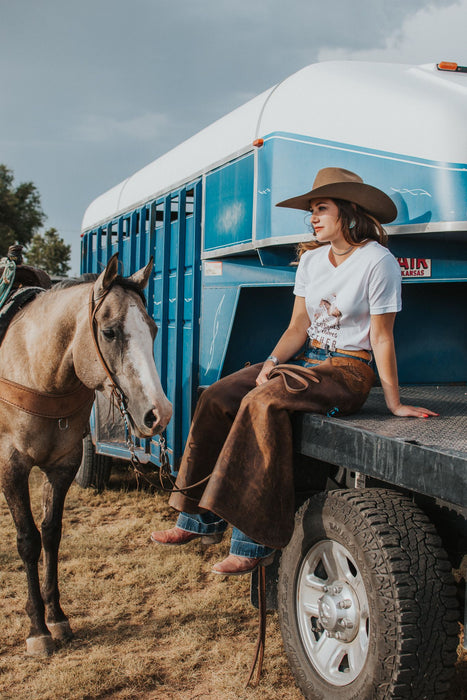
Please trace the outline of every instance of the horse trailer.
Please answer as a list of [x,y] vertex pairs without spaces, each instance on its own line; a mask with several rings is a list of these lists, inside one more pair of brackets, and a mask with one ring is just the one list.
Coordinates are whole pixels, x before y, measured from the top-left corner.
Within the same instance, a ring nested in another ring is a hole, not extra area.
[[[129,275],[154,256],[154,267],[147,291],[148,310],[158,326],[154,352],[163,387],[175,410],[165,436],[172,469],[177,471],[199,390],[236,369],[265,359],[288,322],[292,307],[297,244],[311,236],[301,211],[274,207],[277,202],[310,188],[317,170],[329,166],[348,168],[388,194],[397,206],[398,218],[387,227],[389,247],[400,263],[403,286],[403,308],[396,321],[395,334],[402,399],[432,408],[441,415],[428,421],[394,417],[385,407],[381,388],[376,385],[362,411],[343,418],[312,414],[294,415],[297,528],[277,567],[268,567],[268,605],[279,609],[284,644],[297,683],[306,698],[446,698],[455,660],[467,572],[467,487],[465,302],[467,277],[467,69],[453,64],[410,65],[336,61],[309,65],[227,115],[94,200],[85,212],[82,227],[81,272],[98,273],[115,251]],[[130,459],[123,423],[100,397],[96,400],[78,481],[84,485],[104,483],[113,458]],[[159,437],[135,442],[138,459],[161,466]]]

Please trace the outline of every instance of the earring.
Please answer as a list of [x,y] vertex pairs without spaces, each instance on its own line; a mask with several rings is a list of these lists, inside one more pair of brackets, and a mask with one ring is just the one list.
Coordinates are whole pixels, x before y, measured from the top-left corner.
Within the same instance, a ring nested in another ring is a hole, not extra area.
[[355,229],[356,223],[354,219],[353,219],[349,224],[349,230],[353,229],[354,227]]

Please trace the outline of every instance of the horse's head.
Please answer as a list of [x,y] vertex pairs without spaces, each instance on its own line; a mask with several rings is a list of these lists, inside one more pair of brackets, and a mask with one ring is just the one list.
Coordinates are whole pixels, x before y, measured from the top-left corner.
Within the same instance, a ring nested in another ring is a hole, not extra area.
[[95,346],[91,352],[95,352],[96,358],[92,357],[93,373],[100,374],[95,388],[102,390],[108,397],[121,391],[136,434],[140,437],[149,437],[164,430],[172,415],[172,407],[163,391],[154,361],[153,345],[157,327],[146,311],[142,291],[146,287],[152,268],[152,258],[147,266],[127,278],[118,277],[118,255],[114,255],[93,285],[90,301],[90,324],[95,340]]

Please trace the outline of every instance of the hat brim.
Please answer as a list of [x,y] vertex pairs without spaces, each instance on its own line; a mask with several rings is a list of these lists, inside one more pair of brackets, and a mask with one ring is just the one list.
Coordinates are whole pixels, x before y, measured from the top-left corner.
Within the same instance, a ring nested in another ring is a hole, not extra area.
[[365,210],[372,215],[381,223],[388,223],[394,220],[397,216],[397,210],[396,206],[389,196],[377,188],[364,183],[354,182],[338,182],[319,187],[301,195],[277,203],[276,206],[281,207],[297,209],[309,211],[311,201],[318,198],[342,199],[359,205]]

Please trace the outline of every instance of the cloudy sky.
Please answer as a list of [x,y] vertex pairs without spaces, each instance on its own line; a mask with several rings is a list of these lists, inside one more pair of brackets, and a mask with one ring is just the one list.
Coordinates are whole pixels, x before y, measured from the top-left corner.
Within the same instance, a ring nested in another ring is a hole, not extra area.
[[14,171],[16,182],[31,180],[38,186],[47,218],[46,227],[56,227],[68,244],[72,243],[72,272],[79,272],[80,227],[83,214],[91,200],[205,126],[309,63],[327,60],[368,60],[410,63],[434,63],[448,59],[467,66],[467,0],[219,0],[0,0],[0,161]]

